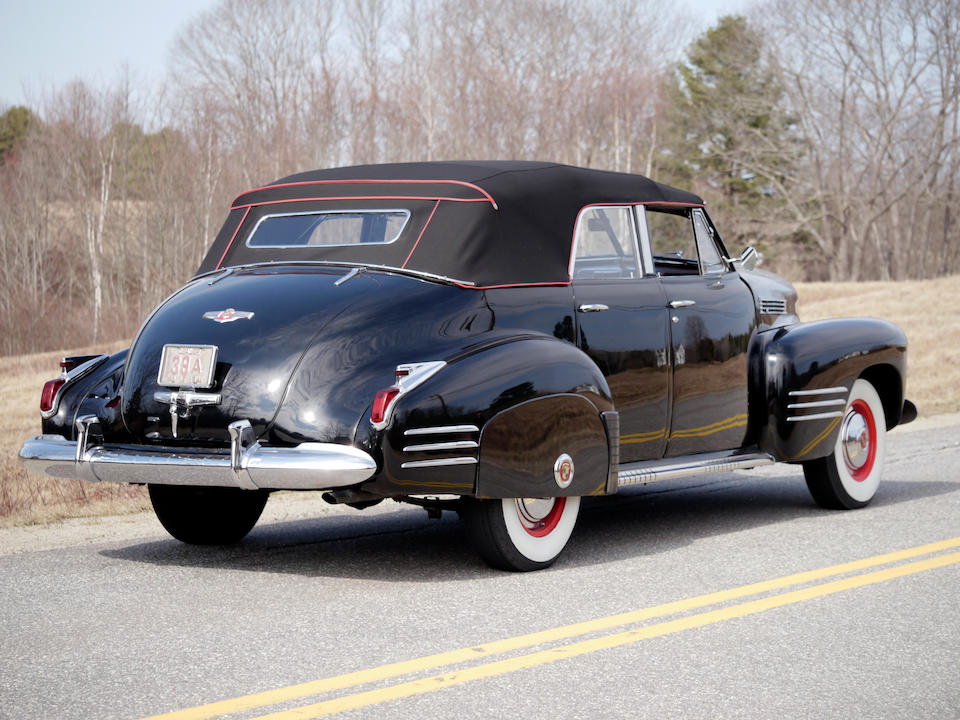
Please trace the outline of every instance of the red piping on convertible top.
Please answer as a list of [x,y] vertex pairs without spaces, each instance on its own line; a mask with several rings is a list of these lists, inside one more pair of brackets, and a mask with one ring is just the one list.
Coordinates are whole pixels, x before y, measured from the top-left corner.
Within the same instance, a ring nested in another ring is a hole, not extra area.
[[419,234],[417,239],[413,247],[410,251],[404,262],[401,266],[401,269],[406,268],[407,264],[418,245],[423,235],[434,215],[441,201],[437,200],[432,211],[431,212]]
[[383,196],[355,195],[353,196],[318,197],[285,199],[233,205],[231,209],[238,209],[244,207],[265,206],[269,205],[302,202],[334,201],[351,200],[425,200],[446,201],[464,203],[487,203],[487,199],[477,198],[472,199],[429,196]]
[[377,184],[396,183],[419,184],[433,184],[442,183],[459,185],[473,189],[482,194],[487,201],[497,210],[497,204],[488,192],[476,185],[465,181],[447,180],[386,180],[364,179],[354,179],[350,180],[331,180],[303,181],[270,185],[243,192],[233,200],[233,207],[239,199],[245,195],[264,190],[287,187],[333,184]]
[[250,206],[247,206],[245,211],[222,255],[215,269],[220,269],[222,263],[226,255],[236,238],[250,210]]

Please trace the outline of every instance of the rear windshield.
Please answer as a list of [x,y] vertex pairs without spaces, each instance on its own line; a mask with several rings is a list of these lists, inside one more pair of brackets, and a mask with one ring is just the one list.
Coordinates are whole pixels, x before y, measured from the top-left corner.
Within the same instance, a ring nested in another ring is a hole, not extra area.
[[266,215],[258,221],[246,242],[247,247],[286,247],[363,245],[392,243],[398,238],[410,216],[410,211],[402,209],[384,210],[343,210],[288,214]]

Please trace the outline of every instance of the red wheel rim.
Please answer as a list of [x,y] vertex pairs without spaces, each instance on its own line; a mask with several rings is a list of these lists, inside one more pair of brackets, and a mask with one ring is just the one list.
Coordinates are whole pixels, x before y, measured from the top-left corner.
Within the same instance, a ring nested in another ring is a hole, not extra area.
[[534,518],[524,513],[522,499],[517,499],[517,510],[522,526],[527,533],[534,537],[543,537],[549,535],[558,525],[562,516],[566,503],[566,497],[560,497],[554,499],[553,505],[547,514],[540,518]]
[[867,436],[865,440],[869,445],[867,457],[863,465],[858,468],[854,467],[848,460],[846,453],[844,453],[844,459],[851,476],[856,482],[862,482],[868,478],[872,470],[876,456],[877,448],[877,435],[875,419],[868,403],[862,399],[858,398],[851,403],[850,412],[859,414],[865,421],[867,428]]

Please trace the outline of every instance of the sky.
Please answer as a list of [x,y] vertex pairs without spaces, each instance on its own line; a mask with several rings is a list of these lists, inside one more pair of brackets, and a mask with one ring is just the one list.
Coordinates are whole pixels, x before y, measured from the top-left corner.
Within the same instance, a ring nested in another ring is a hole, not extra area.
[[[62,0],[0,0],[0,110],[15,105],[38,106],[43,95],[78,77],[100,88],[118,80],[124,67],[128,68],[135,83],[152,84],[161,80],[167,67],[171,43],[181,28],[205,9],[214,6],[218,0]],[[721,15],[743,11],[749,0],[685,0],[690,11],[705,30]]]

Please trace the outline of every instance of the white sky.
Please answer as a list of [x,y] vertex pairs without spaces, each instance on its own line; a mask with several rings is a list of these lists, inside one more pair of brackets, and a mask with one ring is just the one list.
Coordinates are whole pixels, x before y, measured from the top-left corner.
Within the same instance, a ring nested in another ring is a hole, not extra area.
[[[159,82],[165,72],[170,44],[180,28],[199,13],[216,4],[215,0],[23,0],[0,0],[0,111],[9,106],[23,104],[36,107],[44,93],[61,87],[72,79],[81,78],[99,87],[117,81],[125,64],[130,70],[135,84]],[[721,15],[743,11],[750,0],[685,0],[693,16],[705,30]]]

